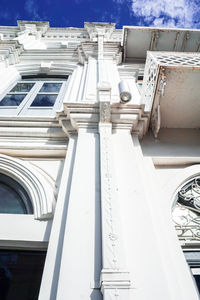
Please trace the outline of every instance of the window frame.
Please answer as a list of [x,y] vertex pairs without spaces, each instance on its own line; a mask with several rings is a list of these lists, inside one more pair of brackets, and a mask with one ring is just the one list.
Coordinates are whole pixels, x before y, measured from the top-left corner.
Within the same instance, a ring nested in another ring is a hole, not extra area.
[[[27,94],[22,101],[18,106],[0,106],[0,115],[16,116],[20,115],[21,116],[50,116],[55,115],[55,112],[60,109],[62,103],[66,92],[69,80],[69,76],[46,75],[42,75],[38,74],[39,75],[28,76],[24,76],[13,83],[9,87],[3,94],[0,98],[0,103],[6,95],[19,94]],[[31,106],[36,96],[41,94],[58,95],[53,106]],[[56,92],[39,92],[44,83],[62,83],[61,87],[58,93]],[[34,83],[33,87],[31,88],[29,92],[11,92],[12,90],[18,83]]]

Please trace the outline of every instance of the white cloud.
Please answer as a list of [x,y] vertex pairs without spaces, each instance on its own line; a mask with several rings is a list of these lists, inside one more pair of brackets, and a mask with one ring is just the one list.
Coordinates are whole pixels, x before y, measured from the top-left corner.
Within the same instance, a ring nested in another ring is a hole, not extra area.
[[196,0],[132,0],[132,11],[135,16],[143,19],[145,23],[152,26],[169,27],[186,27],[184,28],[199,27],[200,23],[199,17],[200,13],[200,8]]
[[36,20],[37,20],[41,19],[39,14],[38,11],[39,9],[36,1],[32,0],[26,0],[25,5],[25,9],[26,11],[30,16],[31,17]]
[[127,1],[125,0],[115,0],[115,3],[120,4],[122,4]]

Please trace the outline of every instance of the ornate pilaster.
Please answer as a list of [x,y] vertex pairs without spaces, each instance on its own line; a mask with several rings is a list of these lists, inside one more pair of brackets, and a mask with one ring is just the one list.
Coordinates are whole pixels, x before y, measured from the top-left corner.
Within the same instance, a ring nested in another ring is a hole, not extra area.
[[123,244],[120,232],[120,220],[118,203],[115,184],[112,157],[112,129],[110,103],[110,87],[105,85],[98,88],[98,92],[100,104],[100,120],[99,124],[100,146],[100,167],[101,189],[101,215],[102,237],[102,267],[100,285],[101,283],[101,290],[105,300],[118,299],[129,299],[129,293],[130,285],[129,272],[127,272],[124,261]]
[[[114,182],[112,160],[112,145],[111,136],[112,124],[107,122],[99,122],[100,146],[100,153],[101,187],[101,215],[102,221],[102,253],[103,267],[101,273],[101,290],[106,300],[111,299],[129,299],[129,294],[130,284],[129,273],[125,268],[123,249],[123,245],[120,232],[120,221],[118,204],[117,202],[116,187]],[[110,112],[104,112],[101,114],[107,116]],[[107,107],[109,110],[109,105]]]

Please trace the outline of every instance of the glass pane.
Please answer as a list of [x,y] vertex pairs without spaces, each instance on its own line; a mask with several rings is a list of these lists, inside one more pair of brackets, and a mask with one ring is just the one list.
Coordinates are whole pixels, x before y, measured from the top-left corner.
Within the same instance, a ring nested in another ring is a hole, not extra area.
[[15,214],[27,214],[26,208],[23,201],[16,191],[4,183],[2,182],[0,182],[0,213]]
[[37,95],[33,102],[32,101],[31,107],[52,107],[54,104],[56,100],[57,96],[58,95]]
[[0,250],[0,300],[38,300],[39,291],[45,259],[46,253],[43,251],[27,251],[5,250]]
[[25,98],[26,94],[21,94],[9,95],[9,94],[5,96],[0,102],[0,106],[16,106],[20,105],[20,104],[23,100]]
[[17,85],[10,91],[13,92],[29,92],[33,86],[35,84],[33,83],[17,83]]
[[60,89],[62,84],[60,83],[44,83],[42,87],[39,92],[47,92],[58,93]]
[[200,292],[200,275],[193,275],[196,282],[196,285],[199,292]]

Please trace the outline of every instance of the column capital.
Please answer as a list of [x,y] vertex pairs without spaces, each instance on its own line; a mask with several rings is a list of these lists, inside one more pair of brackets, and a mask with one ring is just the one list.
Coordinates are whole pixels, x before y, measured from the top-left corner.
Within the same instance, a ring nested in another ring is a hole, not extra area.
[[84,104],[80,103],[66,104],[63,105],[63,110],[57,113],[57,118],[62,127],[64,131],[68,137],[72,134],[76,134],[80,128],[93,129],[98,130],[99,124],[111,123],[112,131],[120,130],[124,130],[128,131],[132,134],[137,135],[141,138],[143,137],[148,129],[149,119],[149,114],[144,112],[144,107],[140,105],[129,105],[120,103],[118,104],[111,104],[108,97],[109,89],[104,89],[106,90],[101,90],[101,102],[94,104]]
[[[90,60],[89,59],[89,58],[98,59],[98,45],[97,41],[91,41],[87,42],[83,42],[77,47],[78,53],[79,63],[83,65]],[[104,45],[104,51],[103,53],[104,59],[109,60],[113,60],[118,64],[120,64],[122,61],[122,50],[121,46],[119,42],[105,42]]]
[[87,31],[90,37],[90,40],[93,41],[97,41],[99,35],[104,37],[104,40],[109,40],[111,36],[111,35],[115,29],[115,24],[113,23],[101,23],[97,22],[91,23],[89,22],[85,22],[84,25],[84,27]]

